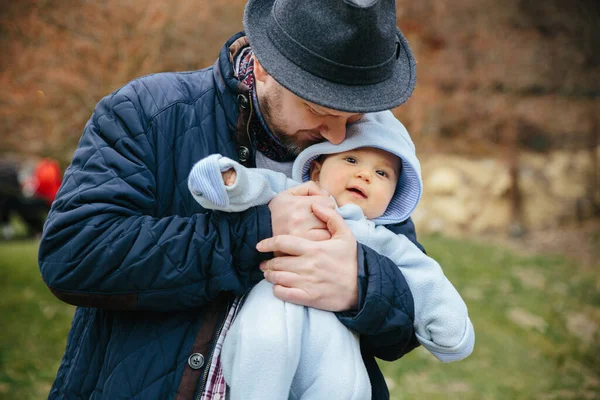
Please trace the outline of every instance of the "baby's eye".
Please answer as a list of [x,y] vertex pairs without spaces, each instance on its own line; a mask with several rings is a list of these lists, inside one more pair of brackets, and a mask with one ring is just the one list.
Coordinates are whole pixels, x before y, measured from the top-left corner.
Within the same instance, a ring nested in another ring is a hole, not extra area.
[[388,177],[388,175],[385,171],[379,170],[377,170],[376,173],[381,176],[384,177]]
[[356,160],[354,157],[345,157],[344,160],[350,163],[355,164],[356,164],[357,161]]

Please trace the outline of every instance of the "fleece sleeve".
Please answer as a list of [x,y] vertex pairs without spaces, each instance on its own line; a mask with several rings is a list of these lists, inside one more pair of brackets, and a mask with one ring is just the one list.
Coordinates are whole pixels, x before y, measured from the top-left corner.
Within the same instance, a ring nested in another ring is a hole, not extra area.
[[365,229],[364,221],[347,221],[359,241],[366,244],[383,256],[387,257],[393,261],[406,279],[414,300],[414,327],[418,341],[441,361],[448,362],[460,360],[470,355],[473,349],[475,337],[473,326],[469,318],[466,305],[457,291],[444,274],[440,266],[436,261],[422,253],[410,240],[403,235],[396,235],[383,226],[378,226],[373,229]]
[[[279,193],[299,184],[286,177],[285,174],[265,169],[247,168],[232,160],[219,154],[214,154],[201,160],[195,164],[190,173],[188,181],[188,187],[195,200],[206,209],[219,210],[227,212],[236,212],[245,211],[249,208],[267,204]],[[221,173],[230,169],[234,169],[236,173],[236,180],[231,186],[225,186]]]

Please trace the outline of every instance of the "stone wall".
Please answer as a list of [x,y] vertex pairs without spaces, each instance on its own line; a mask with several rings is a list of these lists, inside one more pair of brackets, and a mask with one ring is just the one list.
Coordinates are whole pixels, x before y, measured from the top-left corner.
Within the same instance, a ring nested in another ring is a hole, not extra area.
[[510,165],[503,159],[477,159],[441,154],[421,157],[424,187],[424,194],[418,207],[412,217],[420,232],[443,232],[449,234],[484,234],[507,233],[518,234],[524,231],[549,229],[590,218],[599,211],[593,207],[600,203],[600,188],[592,182],[599,177],[590,174],[595,165],[593,157],[600,158],[600,146],[595,153],[585,150],[573,152],[557,151],[546,154],[524,153],[519,156],[519,167],[516,175],[520,201],[515,209],[514,198],[511,194],[515,187],[510,172]]

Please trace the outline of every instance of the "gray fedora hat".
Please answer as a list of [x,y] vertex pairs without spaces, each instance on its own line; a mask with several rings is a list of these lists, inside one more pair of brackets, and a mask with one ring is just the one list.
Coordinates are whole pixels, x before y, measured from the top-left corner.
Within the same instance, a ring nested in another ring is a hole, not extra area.
[[246,6],[243,23],[251,45],[260,63],[275,80],[301,98],[332,109],[350,112],[371,112],[389,109],[404,103],[412,94],[416,81],[416,63],[407,41],[396,25],[395,0],[249,0]]

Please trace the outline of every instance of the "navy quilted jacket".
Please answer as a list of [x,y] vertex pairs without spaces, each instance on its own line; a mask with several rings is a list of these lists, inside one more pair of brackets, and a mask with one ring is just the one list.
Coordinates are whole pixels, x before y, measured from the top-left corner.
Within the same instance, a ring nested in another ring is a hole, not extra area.
[[[59,299],[78,306],[67,341],[66,351],[50,394],[50,399],[188,399],[198,395],[212,350],[213,340],[199,339],[202,335],[212,338],[227,309],[227,296],[241,295],[262,278],[258,265],[263,256],[254,249],[259,240],[272,236],[268,207],[258,207],[239,214],[208,212],[198,205],[187,190],[188,173],[196,161],[212,153],[220,153],[237,160],[236,131],[239,89],[233,75],[227,49],[240,32],[224,46],[219,59],[212,67],[194,72],[156,74],[135,80],[100,101],[86,126],[46,224],[39,252],[39,264],[44,281]],[[361,334],[363,353],[373,384],[375,398],[387,398],[387,389],[373,356],[393,361],[416,346],[412,329],[413,300],[405,280],[393,263],[364,246],[359,245],[359,311],[338,314],[344,324]],[[191,369],[187,358],[200,348],[206,349],[204,367]],[[415,240],[411,221],[395,228]]]

